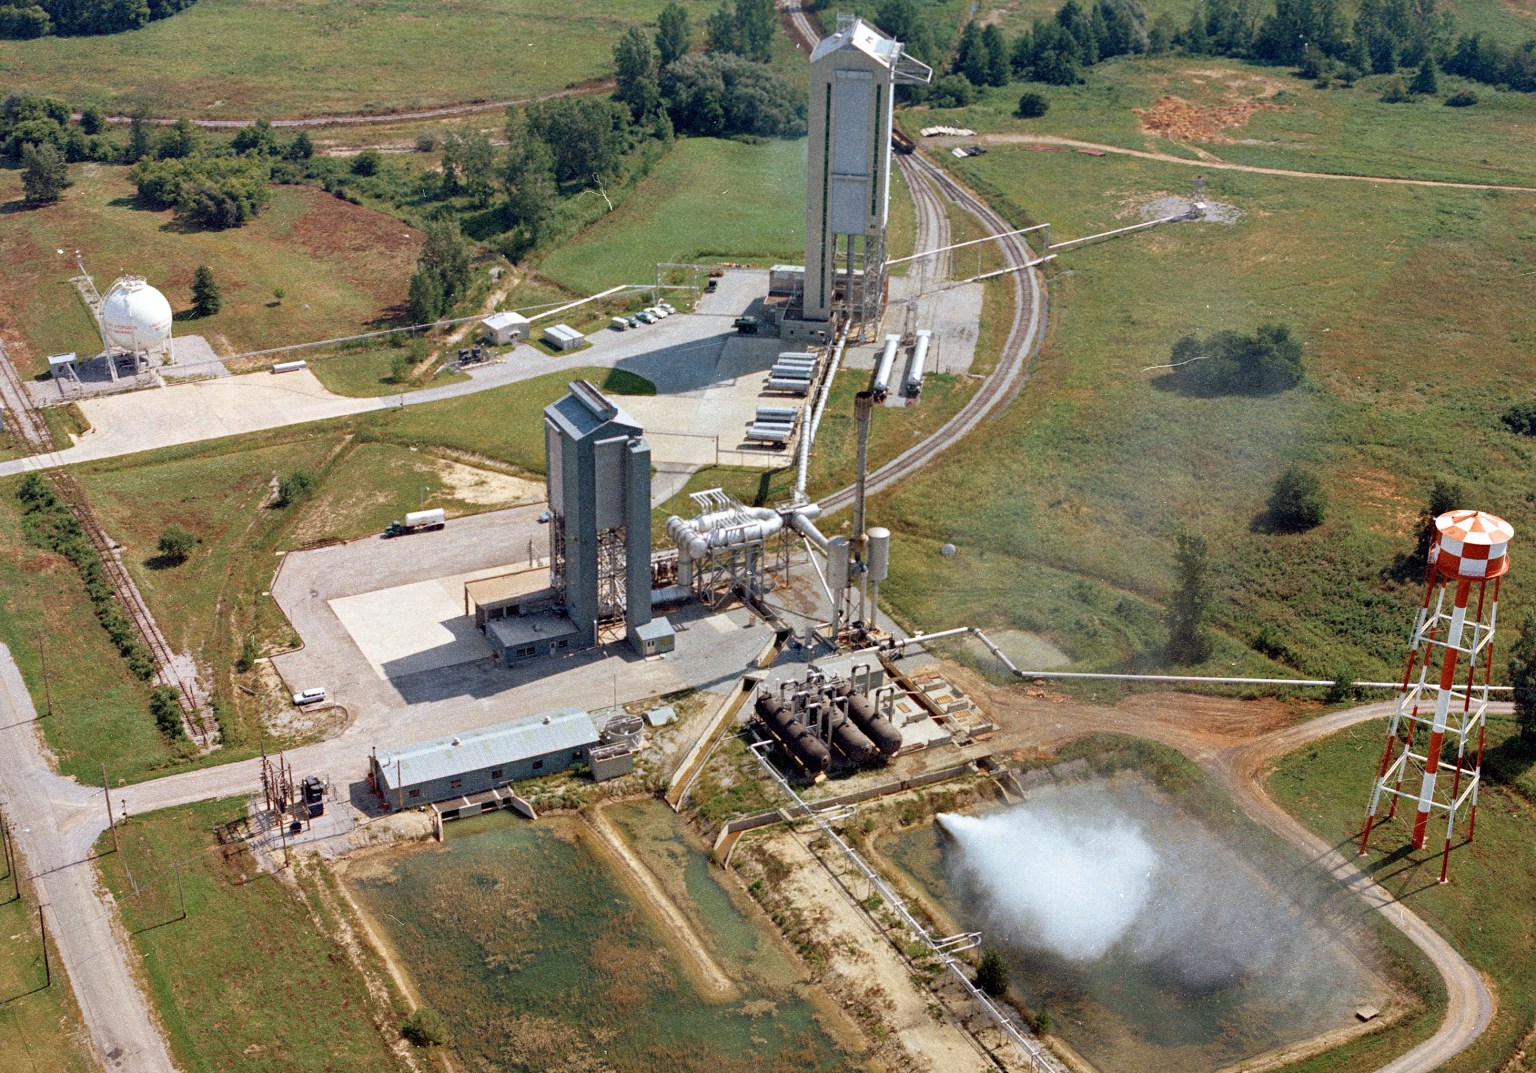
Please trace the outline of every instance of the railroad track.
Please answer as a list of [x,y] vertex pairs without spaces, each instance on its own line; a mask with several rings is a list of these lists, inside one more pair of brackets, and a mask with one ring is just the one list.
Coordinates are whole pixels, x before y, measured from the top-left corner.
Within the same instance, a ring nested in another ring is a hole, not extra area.
[[217,727],[211,708],[194,681],[188,681],[182,673],[176,655],[169,646],[78,481],[58,464],[56,447],[51,430],[33,402],[4,346],[0,343],[0,400],[4,403],[6,428],[32,453],[53,461],[41,473],[83,528],[102,563],[114,594],[147,645],[156,663],[158,681],[176,689],[185,733],[206,748],[214,743]]
[[[1028,381],[1046,317],[1046,290],[1035,271],[1022,269],[1012,275],[1014,318],[995,370],[954,417],[928,437],[870,473],[865,485],[870,496],[909,478],[944,451],[958,443],[988,417],[1013,400]],[[972,215],[991,233],[1001,234],[1014,228],[981,200],[917,152],[899,159],[913,189],[925,183]],[[1028,246],[1021,236],[1011,235],[998,239],[1006,265],[1021,266],[1033,259]],[[819,500],[826,514],[851,507],[855,490],[851,485]]]
[[[958,443],[988,417],[1014,399],[1028,380],[1046,316],[1045,288],[1034,270],[1022,269],[1011,276],[1014,295],[1014,319],[995,370],[960,411],[932,435],[868,474],[867,494],[872,495],[910,477],[944,451]],[[948,215],[941,199],[947,199],[975,217],[986,230],[997,235],[1014,229],[989,206],[916,151],[896,156],[917,205],[918,248],[949,235]],[[822,27],[800,6],[800,0],[780,0],[779,8],[787,31],[800,48],[808,53],[824,35]],[[1024,265],[1033,259],[1024,239],[1012,234],[999,240],[1006,265]],[[828,514],[852,506],[854,490],[851,485],[819,500]],[[922,273],[925,280],[941,280],[948,276],[948,255]]]

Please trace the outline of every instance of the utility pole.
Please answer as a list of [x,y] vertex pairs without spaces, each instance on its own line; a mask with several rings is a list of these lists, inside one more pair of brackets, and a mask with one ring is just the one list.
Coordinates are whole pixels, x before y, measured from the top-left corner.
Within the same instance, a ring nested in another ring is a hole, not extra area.
[[177,874],[179,899],[181,911],[180,919],[185,920],[187,915],[184,891],[184,874],[182,869],[178,868]]
[[114,848],[114,853],[120,856],[120,846],[116,829],[116,823],[111,801],[109,784],[104,763],[102,769],[103,788],[106,800],[106,805],[109,821],[109,827],[112,833]]
[[43,904],[39,901],[38,910],[39,923],[42,942],[42,948],[45,971],[45,986],[51,987],[51,966],[48,951],[48,939]]
[[45,691],[45,700],[46,708],[45,715],[49,716],[53,714],[51,702],[51,691],[46,660],[45,632],[40,630],[38,643],[42,677]]

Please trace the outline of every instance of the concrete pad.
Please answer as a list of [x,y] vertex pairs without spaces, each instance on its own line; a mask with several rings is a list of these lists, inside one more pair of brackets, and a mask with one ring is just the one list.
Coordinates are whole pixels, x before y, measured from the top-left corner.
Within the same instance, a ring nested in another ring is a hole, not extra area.
[[464,585],[469,582],[506,573],[504,566],[427,580],[328,601],[330,607],[377,675],[387,680],[482,659],[493,654],[489,644],[464,611]]
[[70,453],[70,460],[105,457],[254,431],[279,425],[331,418],[381,408],[380,400],[343,398],[330,393],[308,369],[286,374],[258,373],[225,377],[80,401],[80,405],[93,428]]

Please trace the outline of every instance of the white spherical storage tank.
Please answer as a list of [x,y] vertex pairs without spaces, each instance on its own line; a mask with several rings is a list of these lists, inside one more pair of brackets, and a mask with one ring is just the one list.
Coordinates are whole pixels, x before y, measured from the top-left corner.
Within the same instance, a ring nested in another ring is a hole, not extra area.
[[104,297],[101,316],[104,333],[113,345],[136,352],[152,351],[163,347],[171,337],[173,314],[169,303],[162,293],[139,277],[127,276],[114,282]]

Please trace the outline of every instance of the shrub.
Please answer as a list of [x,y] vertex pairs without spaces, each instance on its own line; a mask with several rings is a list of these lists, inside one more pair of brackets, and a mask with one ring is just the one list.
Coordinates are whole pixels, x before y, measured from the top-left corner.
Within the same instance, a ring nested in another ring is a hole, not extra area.
[[418,1047],[439,1046],[447,1041],[447,1026],[439,1014],[430,1007],[421,1006],[408,1016],[402,1026],[401,1035],[407,1040]]
[[1301,532],[1317,526],[1323,519],[1326,508],[1326,498],[1321,482],[1314,473],[1301,467],[1291,466],[1277,478],[1268,501],[1269,520],[1276,529],[1287,532]]
[[1234,394],[1259,395],[1275,393],[1296,386],[1303,377],[1300,342],[1292,337],[1289,328],[1283,325],[1261,325],[1251,336],[1229,331],[1219,332],[1203,340],[1189,334],[1174,344],[1171,355],[1173,381],[1192,394],[1207,396]]
[[1502,417],[1502,421],[1511,432],[1527,436],[1536,436],[1536,402],[1516,403],[1505,411]]
[[378,150],[369,148],[354,158],[351,169],[353,174],[366,177],[376,175],[382,161],[382,156]]
[[306,471],[301,468],[280,481],[276,506],[281,507],[286,507],[304,498],[314,485],[314,478]]
[[1000,954],[995,949],[987,949],[983,954],[975,979],[976,985],[988,995],[995,998],[1005,996],[1009,987],[1009,975],[1007,967]]
[[185,561],[197,543],[196,538],[190,533],[175,524],[166,527],[160,535],[157,546],[160,554],[173,563],[180,563]]
[[1044,95],[1037,92],[1030,91],[1022,94],[1017,105],[1015,115],[1021,118],[1036,118],[1043,117],[1049,110],[1050,102]]
[[210,268],[201,264],[195,271],[191,288],[195,315],[200,318],[217,314],[222,307],[222,297],[220,288]]
[[1443,102],[1445,106],[1454,107],[1468,107],[1478,103],[1478,98],[1475,92],[1464,90],[1451,95]]
[[243,642],[240,654],[235,663],[235,669],[242,673],[250,671],[255,665],[259,657],[259,646],[254,636],[247,636]]
[[164,736],[173,741],[185,737],[178,691],[168,686],[159,686],[152,693],[149,708],[155,720],[157,728]]
[[272,167],[266,157],[254,153],[236,157],[212,157],[199,154],[162,160],[143,159],[129,172],[141,196],[156,206],[173,208],[178,215],[191,222],[210,229],[225,229],[239,226],[259,213],[269,202],[268,182]]
[[1403,79],[1399,76],[1394,76],[1384,84],[1380,100],[1387,103],[1405,103],[1414,101],[1414,96],[1409,92]]

